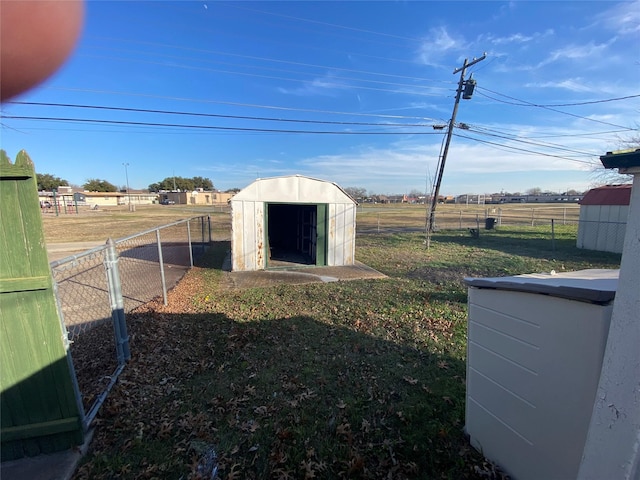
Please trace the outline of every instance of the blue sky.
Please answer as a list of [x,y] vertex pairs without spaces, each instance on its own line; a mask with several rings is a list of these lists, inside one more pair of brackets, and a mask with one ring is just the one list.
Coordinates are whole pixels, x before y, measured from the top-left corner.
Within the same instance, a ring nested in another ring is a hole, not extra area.
[[1,145],[12,158],[25,148],[41,173],[50,173],[80,185],[90,178],[102,178],[119,186],[125,184],[125,162],[131,188],[142,188],[172,175],[210,177],[217,189],[242,188],[258,177],[302,174],[381,194],[424,191],[428,179],[434,177],[445,131],[432,129],[450,120],[459,76],[451,72],[465,60],[487,54],[487,58],[467,70],[478,83],[473,98],[460,103],[441,189],[442,194],[513,192],[538,187],[548,191],[585,190],[595,183],[593,169],[602,153],[620,148],[621,139],[637,136],[640,123],[640,2],[581,1],[311,2],[143,2],[89,1],[84,29],[75,51],[59,71],[46,82],[12,101],[56,105],[2,104]]

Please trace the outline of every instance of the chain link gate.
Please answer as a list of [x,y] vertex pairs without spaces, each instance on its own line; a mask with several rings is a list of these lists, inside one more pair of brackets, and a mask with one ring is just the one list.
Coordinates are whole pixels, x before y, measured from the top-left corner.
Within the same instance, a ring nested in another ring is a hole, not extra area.
[[84,428],[88,428],[130,357],[129,337],[127,333],[126,314],[161,295],[166,306],[168,292],[193,265],[194,256],[202,254],[211,241],[211,223],[209,215],[191,218],[155,228],[114,241],[110,239],[102,246],[50,263],[54,282],[54,289],[62,319],[66,345],[72,359],[77,381],[78,395],[85,411]]

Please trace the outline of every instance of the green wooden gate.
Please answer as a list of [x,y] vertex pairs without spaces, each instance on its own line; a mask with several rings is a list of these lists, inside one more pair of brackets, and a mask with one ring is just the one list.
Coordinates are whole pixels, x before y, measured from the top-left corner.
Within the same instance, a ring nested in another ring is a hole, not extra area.
[[44,238],[34,167],[26,152],[20,151],[13,165],[4,151],[0,151],[0,355],[1,461],[64,450],[83,442],[82,412],[76,396],[75,381],[67,355],[63,333],[55,298]]

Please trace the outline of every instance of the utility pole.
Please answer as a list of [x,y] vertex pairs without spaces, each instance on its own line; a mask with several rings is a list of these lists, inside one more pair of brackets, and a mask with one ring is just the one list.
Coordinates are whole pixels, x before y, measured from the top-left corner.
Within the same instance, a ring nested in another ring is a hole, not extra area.
[[128,169],[129,163],[122,163],[125,169],[126,183],[128,201],[128,205],[129,211],[133,211],[132,208],[130,192],[128,174]]
[[[443,153],[439,162],[439,166],[430,209],[428,221],[428,233],[433,232],[435,219],[435,212],[445,165],[452,135],[459,103],[461,96],[466,99],[470,99],[476,82],[471,78],[465,82],[465,74],[467,68],[485,59],[487,54],[485,53],[479,58],[475,58],[470,62],[465,58],[462,67],[456,68],[453,72],[454,76],[457,72],[461,72],[456,95],[453,111],[448,127]],[[429,244],[429,239],[427,239],[427,247]]]

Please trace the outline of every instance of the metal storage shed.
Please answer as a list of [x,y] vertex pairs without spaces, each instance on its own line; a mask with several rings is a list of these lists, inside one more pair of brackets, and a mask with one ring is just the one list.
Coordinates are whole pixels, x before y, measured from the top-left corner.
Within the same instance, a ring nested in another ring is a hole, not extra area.
[[610,185],[591,189],[584,197],[581,202],[578,233],[577,238],[577,247],[586,249],[621,253],[625,236],[632,186],[628,185]]
[[250,271],[298,265],[334,266],[353,265],[355,261],[355,239],[356,203],[344,190],[334,183],[298,175],[258,179],[234,196],[231,201],[232,213],[232,271]]

